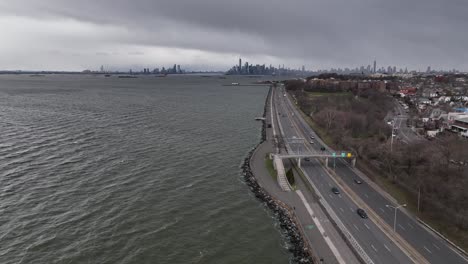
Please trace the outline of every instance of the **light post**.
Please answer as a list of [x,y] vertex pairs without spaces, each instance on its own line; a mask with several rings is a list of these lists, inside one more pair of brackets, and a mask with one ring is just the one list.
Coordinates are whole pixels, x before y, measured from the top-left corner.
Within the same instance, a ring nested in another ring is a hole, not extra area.
[[386,205],[386,207],[391,208],[393,208],[395,210],[394,219],[394,232],[396,232],[396,224],[397,210],[401,207],[406,207],[406,204],[401,204],[403,205],[399,205],[395,207],[395,206],[390,205]]
[[396,119],[394,119],[392,123],[391,139],[391,151],[392,153],[393,146],[394,130],[395,125],[396,121]]

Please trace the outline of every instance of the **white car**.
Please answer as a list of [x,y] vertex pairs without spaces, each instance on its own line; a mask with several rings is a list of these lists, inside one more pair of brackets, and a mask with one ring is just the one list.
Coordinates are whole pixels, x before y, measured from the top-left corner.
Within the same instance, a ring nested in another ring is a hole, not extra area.
[[312,141],[308,142],[311,144],[314,144],[314,142]]

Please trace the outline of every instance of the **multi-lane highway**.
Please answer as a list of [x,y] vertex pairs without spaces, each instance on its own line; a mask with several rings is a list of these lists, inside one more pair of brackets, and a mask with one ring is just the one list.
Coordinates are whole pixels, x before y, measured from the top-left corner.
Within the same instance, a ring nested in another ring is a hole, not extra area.
[[[303,162],[302,168],[307,175],[321,191],[321,195],[329,204],[334,211],[343,221],[348,230],[356,239],[361,246],[375,263],[411,263],[410,259],[371,221],[368,219],[362,219],[356,212],[358,206],[344,193],[336,195],[331,192],[331,188],[336,185],[316,159],[309,162]],[[311,135],[317,136],[312,133],[305,135],[301,132],[294,120],[298,113],[293,114],[287,103],[286,97],[279,93],[276,98],[278,112],[280,113],[278,116],[283,128],[284,136],[288,138],[296,137],[300,138]],[[305,146],[310,148],[313,146]]]
[[[376,263],[406,263],[417,262],[426,260],[431,263],[468,263],[468,261],[455,251],[443,240],[421,226],[415,219],[400,211],[398,212],[396,230],[400,238],[404,239],[413,254],[413,262],[399,246],[395,244],[388,226],[393,228],[394,220],[394,210],[386,205],[396,206],[393,202],[376,190],[370,185],[366,183],[367,179],[362,178],[343,160],[337,158],[335,172],[340,184],[328,173],[319,161],[313,159],[308,162],[302,160],[302,168],[306,175],[320,190],[320,194],[328,203],[372,260]],[[277,110],[276,117],[283,127],[284,138],[303,138],[307,140],[301,148],[306,148],[312,151],[320,151],[320,146],[325,146],[311,128],[307,124],[297,110],[292,104],[288,96],[284,96],[284,91],[275,93],[274,101]],[[372,211],[369,219],[363,219],[355,212],[361,202],[365,203],[368,209]],[[339,196],[331,192],[331,187],[341,187]],[[382,222],[376,221],[374,216],[388,225],[386,229],[382,227]],[[308,143],[310,136],[317,138],[313,144]],[[356,184],[354,180],[360,180],[364,184]],[[292,148],[300,146],[291,145]],[[407,253],[408,247],[404,247]]]

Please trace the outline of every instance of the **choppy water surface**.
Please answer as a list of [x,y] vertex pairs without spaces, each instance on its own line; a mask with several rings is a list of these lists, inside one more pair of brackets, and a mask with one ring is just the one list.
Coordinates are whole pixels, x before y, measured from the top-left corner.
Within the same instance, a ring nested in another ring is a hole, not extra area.
[[260,139],[260,124],[253,121],[254,117],[262,113],[264,100],[267,93],[267,87],[228,87],[220,84],[233,82],[250,83],[252,79],[220,79],[216,77],[184,76],[161,78],[118,79],[114,77],[57,75],[40,77],[4,75],[0,80],[0,263],[287,263],[289,255],[284,248],[284,241],[269,214],[250,193],[241,178],[239,166],[242,158]]

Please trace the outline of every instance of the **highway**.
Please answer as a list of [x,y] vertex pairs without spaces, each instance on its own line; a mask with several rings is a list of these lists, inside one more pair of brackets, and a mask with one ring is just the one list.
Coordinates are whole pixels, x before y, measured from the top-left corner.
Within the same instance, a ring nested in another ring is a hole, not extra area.
[[[411,261],[373,222],[368,219],[362,219],[356,212],[358,207],[346,194],[342,193],[338,195],[333,194],[330,190],[335,184],[317,160],[312,159],[309,163],[302,161],[302,167],[307,175],[321,191],[321,195],[329,204],[333,210],[340,218],[350,232],[375,263],[411,263]],[[277,93],[276,101],[280,115],[278,115],[284,131],[285,137],[290,138],[294,136],[298,138],[304,137],[300,132],[293,120],[295,119],[285,100],[287,98]]]
[[405,110],[401,104],[396,100],[395,101],[395,109],[397,114],[393,117],[392,117],[395,123],[394,124],[394,128],[398,129],[397,135],[399,136],[400,140],[401,140],[405,143],[409,143],[417,141],[422,139],[421,137],[415,134],[416,133],[410,129],[412,128],[407,127],[406,120],[407,122],[408,117]]
[[[372,221],[375,214],[392,228],[394,223],[394,209],[386,207],[386,205],[396,205],[367,183],[367,179],[362,178],[343,160],[337,158],[335,171],[343,185],[345,189],[338,195],[333,194],[330,190],[332,186],[337,186],[336,182],[316,159],[309,162],[302,161],[302,167],[305,173],[320,190],[322,196],[330,205],[362,247],[375,263],[412,263],[410,259],[389,237],[381,228]],[[398,210],[396,231],[410,246],[416,250],[417,255],[422,257],[430,263],[468,263],[463,257],[452,249],[446,242],[423,227],[415,219]],[[274,99],[279,113],[277,117],[283,128],[285,137],[290,139],[294,136],[298,138],[304,138],[309,142],[311,134],[317,139],[315,144],[306,143],[302,146],[290,146],[294,147],[307,148],[313,151],[320,151],[320,146],[325,146],[314,132],[307,124],[287,96],[277,92]],[[371,219],[363,219],[356,214],[356,196],[373,211],[368,213]],[[355,184],[354,179],[360,179],[364,184]],[[329,165],[333,166],[333,162],[329,160]]]

